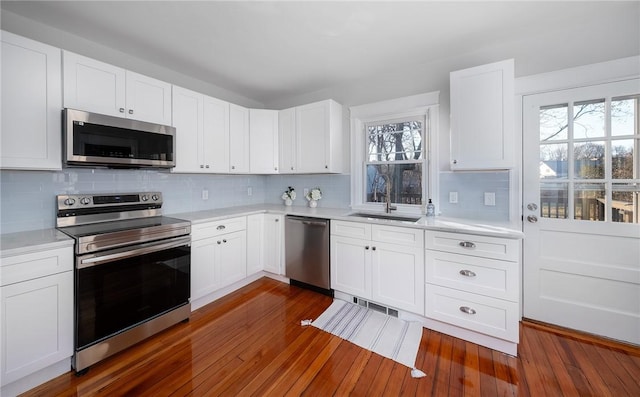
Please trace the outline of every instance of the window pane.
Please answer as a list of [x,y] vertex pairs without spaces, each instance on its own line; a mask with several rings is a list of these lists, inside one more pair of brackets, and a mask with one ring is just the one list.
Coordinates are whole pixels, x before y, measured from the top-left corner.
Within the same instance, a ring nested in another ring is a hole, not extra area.
[[574,219],[579,220],[604,221],[605,209],[605,191],[604,184],[576,184],[574,188]]
[[422,121],[403,121],[398,122],[367,125],[368,142],[368,150],[367,161],[371,162],[380,161],[417,160],[423,158],[422,149],[423,145],[422,134]]
[[611,132],[612,136],[621,136],[637,134],[637,116],[636,112],[637,108],[638,98],[613,99],[611,105]]
[[612,194],[612,210],[611,218],[612,222],[631,223],[638,223],[639,221],[638,211],[639,207],[640,185],[636,183],[630,184],[614,184]]
[[561,144],[544,144],[540,146],[540,179],[560,179],[567,178],[568,172],[567,166],[568,164],[567,160],[568,144],[563,143]]
[[411,163],[407,164],[367,164],[366,169],[367,182],[366,189],[366,202],[386,202],[387,198],[387,187],[391,198],[391,203],[400,204],[414,204],[418,205],[422,204],[422,163]]
[[567,218],[568,198],[568,183],[541,183],[540,188],[540,216],[546,218]]
[[574,106],[573,135],[574,139],[591,138],[599,138],[605,136],[605,106],[604,99],[600,100],[575,103]]
[[611,166],[613,179],[634,179],[634,140],[611,140],[612,151]]
[[540,141],[543,142],[553,140],[564,140],[568,139],[568,104],[563,104],[561,105],[557,105],[540,108]]
[[604,142],[598,142],[576,143],[574,147],[574,170],[575,178],[590,179],[600,179],[604,178],[605,148]]

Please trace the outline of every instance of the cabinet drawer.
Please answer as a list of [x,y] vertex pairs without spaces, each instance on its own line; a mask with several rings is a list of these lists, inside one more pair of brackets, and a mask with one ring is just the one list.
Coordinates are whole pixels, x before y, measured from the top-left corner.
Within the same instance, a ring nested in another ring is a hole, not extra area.
[[194,241],[205,238],[213,237],[224,234],[242,230],[246,230],[246,217],[239,217],[235,218],[231,218],[218,221],[192,225],[192,241]]
[[480,257],[518,262],[519,260],[519,240],[475,235],[459,233],[453,233],[433,231],[426,231],[425,236],[425,245],[426,249],[476,256]]
[[518,277],[519,271],[517,263],[443,252],[426,250],[426,257],[425,282],[480,294],[491,297],[518,302],[519,279]]
[[517,303],[502,300],[456,290],[430,284],[426,284],[425,313],[426,317],[502,339],[517,343],[519,338],[519,330],[518,307]]
[[389,226],[372,225],[371,232],[371,236],[372,240],[387,243],[423,248],[423,230],[419,229],[408,228]]
[[55,249],[8,257],[0,259],[0,285],[3,286],[37,278],[67,271],[72,271],[74,267],[73,251],[73,247],[67,247],[63,248]]
[[365,223],[356,222],[338,221],[331,221],[330,226],[331,234],[341,236],[348,237],[365,239],[367,240],[371,239],[371,231],[372,225]]

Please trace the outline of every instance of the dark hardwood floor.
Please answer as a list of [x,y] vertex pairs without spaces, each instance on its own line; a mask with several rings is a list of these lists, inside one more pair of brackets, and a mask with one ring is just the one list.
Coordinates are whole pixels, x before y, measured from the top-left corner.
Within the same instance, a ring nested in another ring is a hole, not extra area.
[[518,358],[513,357],[424,328],[416,366],[428,374],[425,378],[413,379],[408,368],[312,327],[301,327],[300,320],[317,318],[332,303],[329,297],[264,278],[192,313],[190,322],[177,325],[139,344],[92,367],[86,375],[79,377],[70,372],[28,392],[26,396],[297,396],[614,396],[640,396],[640,349],[560,331],[542,325],[524,322],[521,326],[521,341]]

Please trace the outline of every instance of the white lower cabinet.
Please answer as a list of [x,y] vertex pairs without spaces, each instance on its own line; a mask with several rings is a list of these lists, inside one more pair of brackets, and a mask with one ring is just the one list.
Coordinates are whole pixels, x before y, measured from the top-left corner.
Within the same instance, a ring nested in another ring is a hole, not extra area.
[[247,216],[247,275],[255,274],[260,271],[265,271],[273,274],[280,275],[284,274],[283,259],[284,245],[283,247],[284,235],[284,216],[276,214],[256,214]]
[[[2,395],[11,395],[22,392],[38,384],[57,376],[70,369],[70,358],[73,353],[73,246],[64,248],[52,249],[2,258],[0,264],[2,275],[0,291],[1,309],[0,329],[1,339],[0,376],[2,388]],[[26,379],[30,376],[35,376],[33,383]]]
[[519,244],[517,240],[503,238],[434,231],[426,231],[425,241],[425,283],[425,317],[517,344],[519,338],[519,307],[520,285]]
[[244,278],[247,276],[246,225],[246,216],[218,221],[192,225],[191,270],[191,298],[192,302]]
[[417,229],[352,222],[331,221],[331,285],[333,289],[398,309],[420,314],[424,314],[424,269],[423,230]]

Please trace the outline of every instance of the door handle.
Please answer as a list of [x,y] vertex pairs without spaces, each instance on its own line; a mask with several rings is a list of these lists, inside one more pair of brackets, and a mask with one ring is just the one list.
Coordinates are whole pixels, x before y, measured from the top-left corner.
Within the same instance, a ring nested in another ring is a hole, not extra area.
[[529,215],[528,217],[527,215],[527,220],[531,223],[535,223],[539,220],[538,219],[537,217],[533,215]]

